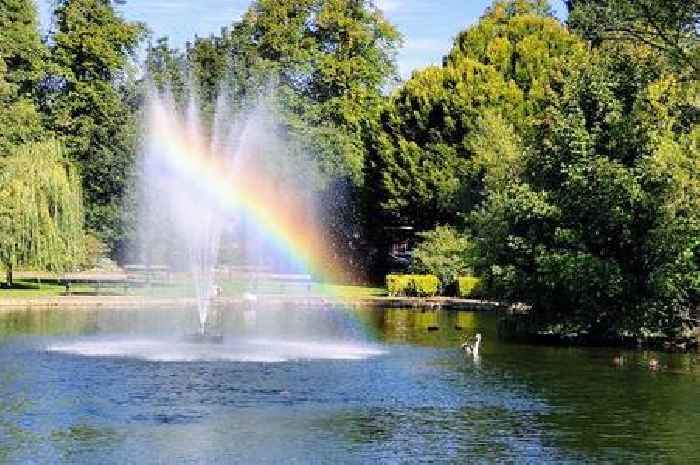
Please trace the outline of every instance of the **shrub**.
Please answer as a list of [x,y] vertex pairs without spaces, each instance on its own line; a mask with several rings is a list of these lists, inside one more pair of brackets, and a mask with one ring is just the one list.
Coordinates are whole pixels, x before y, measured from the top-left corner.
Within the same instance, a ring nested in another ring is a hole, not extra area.
[[474,297],[479,292],[481,284],[481,279],[476,277],[470,276],[457,277],[457,293],[459,297],[464,298]]
[[453,286],[458,275],[470,272],[473,261],[473,245],[470,240],[455,229],[448,226],[438,226],[435,230],[419,233],[422,240],[414,250],[411,268],[414,272],[433,275],[437,277],[444,286]]
[[392,274],[386,276],[386,284],[389,295],[394,296],[418,296],[423,297],[436,295],[440,286],[440,281],[436,276],[430,275],[402,275]]
[[392,274],[386,276],[386,284],[388,292],[390,296],[409,295],[410,291],[410,286],[411,282],[408,275],[398,275]]
[[413,286],[413,293],[417,296],[423,297],[428,296],[433,296],[437,294],[440,286],[440,281],[436,276],[432,275],[412,275],[411,278]]

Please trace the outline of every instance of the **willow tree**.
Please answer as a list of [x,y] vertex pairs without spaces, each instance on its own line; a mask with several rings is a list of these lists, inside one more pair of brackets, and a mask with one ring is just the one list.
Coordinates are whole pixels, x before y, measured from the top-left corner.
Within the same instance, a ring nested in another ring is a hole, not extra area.
[[73,165],[65,159],[60,145],[53,141],[22,145],[11,155],[0,160],[0,264],[7,272],[7,284],[12,285],[12,271],[20,267],[49,271],[59,271],[71,268],[81,262],[83,255],[83,209],[79,175]]

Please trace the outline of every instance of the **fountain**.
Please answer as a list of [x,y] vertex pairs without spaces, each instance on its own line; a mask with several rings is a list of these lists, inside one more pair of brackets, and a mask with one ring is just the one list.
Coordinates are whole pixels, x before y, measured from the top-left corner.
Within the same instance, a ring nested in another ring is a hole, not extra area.
[[[160,120],[168,113],[176,114],[174,102],[169,96],[152,93],[150,98],[140,181],[143,194],[141,206],[141,248],[144,253],[146,263],[150,266],[154,254],[160,262],[168,254],[172,257],[169,261],[176,268],[189,270],[196,298],[199,322],[199,332],[203,337],[207,328],[211,289],[214,282],[214,268],[216,264],[222,225],[221,217],[217,205],[206,198],[197,186],[187,182],[183,175],[167,158],[168,147],[163,144],[163,131],[167,129]],[[189,144],[205,154],[207,139],[199,122],[200,117],[196,100],[191,98],[183,121],[178,122],[183,138]],[[160,241],[162,245],[161,256],[153,253],[154,247]]]
[[[170,94],[153,90],[149,95],[140,174],[141,200],[139,249],[143,262],[166,261],[172,267],[185,270],[196,298],[199,326],[196,336],[205,342],[218,342],[221,336],[211,332],[210,307],[217,287],[217,267],[222,244],[237,251],[236,265],[265,270],[269,273],[327,274],[328,254],[323,232],[315,216],[314,200],[308,179],[314,177],[314,169],[298,155],[301,151],[291,151],[276,135],[279,130],[263,103],[237,115],[228,110],[234,106],[224,93],[217,99],[213,116],[202,115],[197,99],[191,91],[185,110],[181,109]],[[244,297],[248,304],[258,300],[249,282]]]

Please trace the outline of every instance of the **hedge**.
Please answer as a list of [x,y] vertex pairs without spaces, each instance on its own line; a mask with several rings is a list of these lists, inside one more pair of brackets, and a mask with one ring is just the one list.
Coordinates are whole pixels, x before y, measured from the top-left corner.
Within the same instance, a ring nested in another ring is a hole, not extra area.
[[393,296],[403,295],[410,289],[411,281],[408,275],[399,275],[394,274],[386,276],[386,285],[389,295]]
[[475,277],[471,276],[466,276],[462,277],[457,277],[457,293],[460,298],[466,298],[473,297],[477,294],[480,289],[481,282],[480,278]]
[[423,297],[436,295],[440,286],[440,281],[436,276],[430,275],[402,275],[392,274],[386,276],[386,285],[390,296],[416,296]]

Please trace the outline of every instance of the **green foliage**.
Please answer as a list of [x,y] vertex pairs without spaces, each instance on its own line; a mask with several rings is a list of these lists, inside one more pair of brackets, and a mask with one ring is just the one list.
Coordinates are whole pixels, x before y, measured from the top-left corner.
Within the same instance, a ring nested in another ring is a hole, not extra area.
[[53,86],[49,87],[44,98],[51,127],[63,140],[70,155],[80,165],[86,204],[86,222],[88,228],[94,231],[115,250],[124,238],[121,211],[122,202],[133,165],[136,137],[136,113],[129,105],[128,60],[142,38],[143,30],[141,25],[127,22],[117,15],[110,3],[99,0],[61,0],[55,12],[55,30],[51,49]]
[[[616,335],[678,334],[689,322],[690,311],[700,305],[700,155],[697,2],[634,0],[569,0],[571,32],[552,16],[546,0],[496,0],[476,24],[459,34],[443,66],[423,69],[388,97],[382,93],[396,78],[395,55],[401,37],[372,2],[351,0],[256,0],[240,20],[214,37],[195,39],[185,51],[173,50],[163,38],[147,49],[149,80],[161,90],[169,86],[178,101],[184,102],[188,78],[193,81],[205,114],[212,115],[217,97],[225,93],[237,102],[237,112],[271,92],[285,145],[287,163],[314,160],[304,181],[317,186],[337,244],[355,244],[363,222],[370,228],[370,240],[385,243],[387,227],[410,225],[423,232],[414,256],[413,270],[429,275],[388,275],[387,286],[392,295],[435,295],[442,284],[456,283],[459,295],[489,292],[497,298],[531,304],[533,321],[546,328]],[[55,270],[68,268],[83,260],[83,214],[76,168],[65,160],[57,142],[36,142],[55,135],[80,169],[87,227],[98,236],[87,241],[92,256],[99,253],[101,240],[115,252],[126,235],[122,214],[134,161],[137,116],[144,89],[137,83],[128,61],[143,37],[143,26],[123,20],[105,0],[61,0],[55,3],[54,31],[48,46],[41,43],[36,9],[31,0],[0,0],[0,257],[4,267],[24,266]],[[338,208],[336,200],[350,196],[351,205]],[[483,279],[462,276],[473,268]],[[289,173],[282,165],[275,172],[284,177]]]
[[[41,122],[41,115],[38,113],[34,102],[30,99],[22,97],[17,99],[7,95],[2,95],[2,90],[0,90],[0,158],[9,155],[15,147],[42,139],[45,135],[45,130]],[[2,86],[2,73],[0,70],[0,86]]]
[[413,275],[412,280],[413,292],[418,296],[422,297],[429,296],[433,296],[437,294],[440,288],[440,283],[439,279],[435,276],[431,275]]
[[33,0],[0,0],[0,56],[5,63],[6,74],[5,78],[14,88],[17,95],[31,97],[35,92],[36,85],[43,76],[46,64],[46,49],[40,39],[38,14]]
[[186,84],[185,82],[187,65],[186,58],[179,50],[171,48],[167,37],[162,37],[157,40],[155,44],[150,44],[147,49],[146,58],[146,67],[150,82],[161,92],[170,91],[178,102],[182,103],[185,96]]
[[425,297],[434,296],[439,292],[440,282],[436,276],[430,275],[400,275],[392,274],[386,276],[386,284],[389,295],[394,296],[410,296]]
[[411,290],[411,281],[409,275],[402,275],[392,274],[386,276],[386,284],[387,290],[390,296],[408,295]]
[[413,252],[411,267],[414,272],[436,275],[444,287],[454,284],[459,275],[470,271],[473,263],[473,247],[471,242],[463,235],[453,228],[448,226],[439,226],[433,230],[418,234],[421,240]]
[[688,322],[688,312],[697,302],[698,211],[697,83],[683,83],[657,67],[658,61],[646,46],[604,47],[589,54],[576,77],[566,84],[560,100],[546,109],[547,123],[540,125],[538,137],[530,139],[524,170],[519,180],[502,191],[491,191],[483,207],[471,217],[480,253],[480,268],[492,290],[512,300],[530,303],[542,324],[562,324],[568,330],[598,333],[647,335],[657,330],[676,335]]
[[367,121],[373,119],[381,102],[383,89],[397,75],[394,59],[400,35],[371,2],[350,0],[256,0],[240,20],[217,36],[196,39],[187,52],[187,57],[203,103],[211,113],[217,95],[224,91],[243,104],[253,101],[267,89],[273,89],[278,98],[280,114],[291,143],[302,143],[315,159],[328,180],[346,176],[358,185],[362,184],[362,168],[365,154],[363,140]]
[[[288,86],[299,94],[309,96],[315,101],[340,105],[344,102],[349,103],[351,96],[359,97],[366,92],[376,94],[394,71],[393,55],[396,49],[398,34],[377,9],[365,1],[337,0],[305,0],[301,1],[257,0],[249,9],[240,23],[234,27],[233,35],[238,36],[242,31],[248,37],[254,37],[254,45],[259,59],[273,63],[280,72],[281,84]],[[342,119],[345,115],[339,112],[338,117]]]
[[[499,0],[494,2],[476,26],[470,28],[459,34],[447,60],[455,62],[466,57],[494,67],[506,81],[514,82],[525,95],[528,116],[536,118],[539,111],[558,94],[560,87],[576,68],[576,63],[585,53],[586,45],[575,35],[570,33],[558,20],[551,16],[551,12],[547,2],[526,0],[508,1]],[[522,123],[514,119],[509,119],[513,123]],[[512,118],[519,115],[507,115]]]
[[20,267],[41,270],[55,271],[68,269],[80,263],[83,258],[83,211],[78,171],[65,159],[60,144],[51,141],[21,146],[12,155],[0,160],[0,264],[7,270]]
[[[366,175],[368,209],[378,224],[409,224],[426,231],[438,224],[458,225],[465,218],[477,252],[474,268],[484,277],[482,289],[501,299],[531,304],[533,318],[544,327],[611,335],[677,334],[688,322],[689,311],[698,305],[700,214],[697,80],[691,77],[687,60],[697,43],[694,16],[687,16],[687,4],[671,15],[665,2],[579,2],[572,14],[573,24],[589,38],[583,15],[586,10],[607,15],[600,27],[623,24],[628,42],[597,41],[593,50],[551,17],[545,1],[496,1],[479,22],[459,35],[443,67],[421,70],[388,99],[368,144]],[[674,51],[642,34],[635,26],[663,41],[670,29],[685,48]],[[418,247],[418,257],[441,257],[439,246],[428,241]],[[622,24],[623,16],[611,17],[634,4],[640,16]],[[438,274],[445,283],[452,279],[425,265],[422,270]],[[655,18],[643,18],[644,8],[660,12]],[[692,48],[682,41],[692,36]]]
[[61,71],[69,86],[86,81],[109,82],[119,77],[119,73],[124,70],[130,55],[135,49],[144,31],[142,25],[125,21],[117,14],[109,3],[101,0],[61,0],[55,12],[56,29],[53,36],[54,45],[51,51],[56,64],[61,67]]
[[411,223],[419,229],[430,229],[437,224],[450,222],[458,210],[470,208],[463,202],[474,178],[469,170],[470,138],[475,132],[475,125],[482,110],[488,108],[511,115],[519,113],[522,107],[522,95],[515,85],[505,82],[494,69],[468,59],[464,59],[445,68],[430,68],[416,73],[410,81],[392,97],[381,117],[381,127],[370,143],[366,171],[368,195],[379,207],[378,216],[393,224]]
[[570,13],[568,23],[585,37],[597,44],[607,41],[618,41],[625,40],[637,44],[646,44],[666,55],[682,68],[690,68],[694,74],[700,71],[700,49],[698,45],[700,37],[698,22],[700,7],[697,0],[566,0]]
[[35,105],[36,88],[43,77],[46,57],[46,49],[40,40],[39,33],[38,16],[34,3],[29,0],[1,0],[0,5],[0,157],[9,155],[15,146],[38,140],[44,136],[40,117]]
[[457,287],[457,295],[461,298],[469,298],[474,297],[478,294],[480,290],[481,282],[480,278],[472,276],[461,276],[456,279]]
[[504,117],[495,112],[485,111],[476,121],[475,132],[470,142],[470,149],[473,155],[470,161],[470,171],[481,175],[480,183],[474,185],[475,191],[477,186],[482,187],[478,196],[473,195],[474,200],[473,204],[480,203],[483,199],[483,193],[490,191],[501,191],[510,183],[522,174],[523,164],[524,143],[521,136],[517,132],[514,126],[506,121]]
[[108,255],[109,251],[106,245],[95,236],[94,234],[86,233],[83,240],[84,253],[82,262],[80,264],[82,269],[90,269],[103,268],[102,265],[109,262]]
[[482,203],[484,182],[506,182],[518,169],[523,137],[535,132],[542,118],[541,109],[558,98],[563,83],[569,79],[585,49],[584,43],[565,29],[556,19],[550,17],[545,2],[514,2],[496,2],[479,23],[459,35],[443,67],[431,67],[415,73],[405,85],[391,96],[369,141],[366,168],[368,210],[384,224],[409,224],[424,230],[439,224],[454,223],[458,212],[467,212]]

